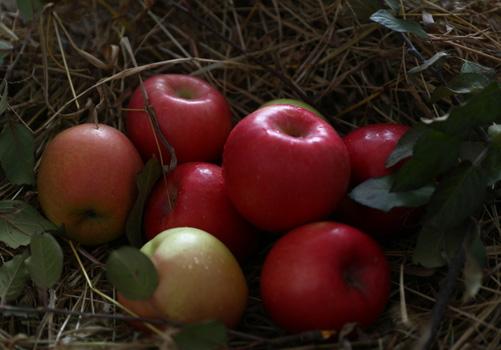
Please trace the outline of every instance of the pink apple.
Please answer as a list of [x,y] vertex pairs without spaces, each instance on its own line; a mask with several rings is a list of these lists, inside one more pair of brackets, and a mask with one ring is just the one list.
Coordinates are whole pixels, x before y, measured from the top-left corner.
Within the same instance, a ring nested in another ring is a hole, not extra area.
[[[401,162],[390,168],[385,167],[385,162],[396,146],[400,138],[408,131],[409,127],[403,124],[373,124],[360,127],[346,135],[344,139],[350,157],[351,171],[351,182],[354,187],[364,181],[371,178],[385,176],[390,174],[401,166]],[[337,214],[339,220],[353,225],[379,237],[387,237],[400,232],[405,228],[413,225],[421,212],[419,208],[394,208],[388,212],[364,206],[346,197],[338,208]]]
[[245,218],[258,227],[270,231],[285,231],[302,224],[323,218],[332,212],[346,193],[350,175],[349,158],[345,145],[332,126],[308,110],[296,106],[286,105],[275,105],[260,108],[239,122],[232,131],[225,145],[223,156],[223,174],[228,194],[236,208]]
[[229,327],[234,327],[238,324],[246,306],[248,293],[247,283],[238,262],[225,245],[213,236],[202,230],[186,227],[166,230],[144,245],[141,249],[152,261],[157,271],[159,283],[151,298],[144,300],[129,300],[119,293],[118,301],[132,311],[142,317],[161,318],[182,323],[200,322],[207,320],[219,320]]
[[139,154],[127,137],[117,129],[103,124],[82,124],[67,129],[55,136],[48,144],[42,156],[37,179],[39,203],[47,218],[57,225],[63,225],[68,237],[84,244],[95,245],[111,241],[123,233],[127,216],[135,200],[136,194],[136,176],[142,168],[143,164]]
[[347,323],[354,322],[366,327],[374,322],[382,312],[389,297],[390,285],[390,272],[388,263],[382,251],[374,240],[355,228],[337,222],[318,222],[302,226],[281,237],[272,248],[265,260],[260,278],[261,294],[265,308],[272,318],[278,325],[291,332],[328,329],[339,330]]
[[145,208],[144,226],[147,238],[151,239],[159,233],[169,228],[188,226],[198,228],[210,233],[223,242],[241,262],[257,249],[257,230],[245,220],[241,216],[233,206],[226,194],[221,167],[213,164],[198,162],[180,164],[166,179],[160,179],[151,194]]
[[[220,157],[223,147],[232,125],[230,108],[226,100],[221,93],[203,80],[188,75],[172,74],[166,74],[149,77],[144,83],[144,87],[147,93],[150,103],[156,114],[161,132],[174,149],[179,163],[194,161],[214,161]],[[160,140],[156,138],[148,115],[145,110],[145,103],[140,85],[133,93],[128,106],[129,110],[126,117],[127,133],[142,155],[143,159],[148,159],[154,155],[159,159],[160,149],[164,162],[168,163],[170,155]]]

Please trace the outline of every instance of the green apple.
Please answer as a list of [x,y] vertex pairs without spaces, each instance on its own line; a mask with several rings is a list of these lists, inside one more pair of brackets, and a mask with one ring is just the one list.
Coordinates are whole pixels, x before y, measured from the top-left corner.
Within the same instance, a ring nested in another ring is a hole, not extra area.
[[156,236],[142,247],[141,251],[151,259],[157,270],[159,281],[158,286],[151,298],[144,300],[129,300],[118,292],[118,301],[130,310],[142,317],[162,318],[183,323],[189,323],[207,320],[219,320],[229,327],[234,327],[238,324],[246,306],[248,294],[248,287],[243,273],[236,259],[225,245],[215,237],[205,231],[190,227],[180,227],[166,230]]
[[281,98],[279,99],[275,99],[265,103],[261,106],[263,107],[271,105],[293,105],[295,106],[304,108],[312,112],[321,118],[325,120],[327,120],[318,110],[303,101],[294,99]]
[[127,216],[136,198],[136,175],[141,171],[143,164],[140,155],[129,139],[117,129],[103,124],[85,123],[67,129],[58,134],[49,142],[42,155],[37,178],[38,199],[41,207],[47,218],[59,226],[64,226],[66,234],[69,238],[86,245],[95,245],[111,241],[123,233]]

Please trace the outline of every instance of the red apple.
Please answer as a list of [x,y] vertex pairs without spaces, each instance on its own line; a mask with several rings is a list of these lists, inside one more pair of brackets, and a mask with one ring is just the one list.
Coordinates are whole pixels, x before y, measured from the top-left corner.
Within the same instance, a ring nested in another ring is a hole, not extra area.
[[373,239],[353,227],[334,222],[318,222],[305,225],[295,229],[278,240],[265,259],[260,279],[261,293],[265,308],[275,322],[284,329],[293,332],[321,329],[339,330],[347,323],[355,322],[363,326],[367,326],[374,322],[382,312],[389,297],[390,285],[390,272],[388,263],[382,251]]
[[[156,114],[161,132],[174,149],[179,163],[194,161],[214,161],[220,157],[224,144],[231,128],[231,112],[228,103],[221,93],[203,80],[187,75],[174,74],[154,75],[143,83],[150,103]],[[160,140],[156,138],[150,119],[145,110],[145,103],[140,85],[133,93],[128,106],[129,110],[126,116],[127,133],[142,155],[143,159],[148,159],[154,155],[159,159],[160,151],[165,164],[169,161],[170,155]]]
[[[371,178],[389,175],[400,166],[401,162],[390,168],[385,167],[385,162],[396,146],[400,138],[409,130],[408,126],[397,124],[373,124],[358,128],[346,135],[344,140],[350,156],[351,172],[351,184],[355,186]],[[340,220],[360,228],[380,237],[386,237],[397,233],[406,227],[413,225],[420,210],[413,208],[394,208],[388,212],[364,206],[346,197],[339,207],[337,213]]]
[[145,208],[144,226],[147,238],[151,239],[159,233],[169,228],[188,226],[198,228],[210,233],[223,242],[241,262],[257,249],[257,230],[241,217],[230,201],[225,190],[221,167],[213,164],[198,162],[181,164],[165,179],[160,179],[152,191]]
[[195,228],[183,227],[166,230],[158,235],[142,247],[141,251],[150,257],[158,273],[159,283],[151,298],[146,300],[129,300],[118,292],[118,301],[130,310],[144,318],[161,318],[182,323],[200,322],[214,319],[225,323],[229,327],[235,327],[239,322],[247,303],[248,290],[245,278],[236,259],[222,242],[206,232]]
[[410,128],[405,125],[387,123],[389,124],[373,124],[360,127],[347,134],[344,139],[350,158],[352,184],[356,185],[370,178],[385,176],[390,174],[399,164],[389,169],[385,165],[386,160],[395,148],[399,140]]
[[349,159],[345,145],[332,126],[311,112],[303,108],[289,105],[274,105],[258,109],[240,121],[230,133],[223,152],[223,174],[228,194],[236,208],[245,218],[258,227],[270,231],[285,231],[302,224],[320,219],[331,213],[346,193],[350,174]]
[[123,233],[125,223],[136,196],[136,177],[143,165],[140,155],[126,136],[115,128],[101,124],[82,124],[65,130],[57,135],[47,146],[42,156],[37,179],[39,200],[42,210],[49,219],[57,225],[63,225],[68,237],[83,244],[96,245],[113,240]]
[[412,229],[422,210],[415,208],[396,207],[387,212],[382,211],[377,209],[368,207],[356,202],[349,197],[345,197],[339,206],[336,212],[335,219],[354,226],[381,239],[392,237],[406,229]]

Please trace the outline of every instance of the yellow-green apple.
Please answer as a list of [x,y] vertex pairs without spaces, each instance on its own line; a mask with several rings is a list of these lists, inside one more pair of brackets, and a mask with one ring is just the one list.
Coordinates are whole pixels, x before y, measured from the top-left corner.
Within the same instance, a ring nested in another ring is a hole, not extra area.
[[42,156],[37,178],[38,196],[41,208],[48,218],[57,225],[63,225],[66,233],[69,238],[86,245],[96,245],[110,241],[121,235],[129,212],[136,198],[136,176],[143,167],[141,157],[129,139],[119,130],[107,125],[87,123],[68,128],[55,136],[48,144]]
[[283,104],[288,105],[292,105],[304,108],[312,112],[323,119],[326,119],[319,111],[312,106],[301,100],[285,98],[278,98],[280,99],[276,99],[266,102],[263,106],[263,107],[273,105],[279,105]]
[[390,285],[390,272],[388,262],[379,246],[372,238],[355,228],[344,224],[330,221],[325,221],[304,225],[293,230],[280,238],[274,245],[266,257],[260,277],[261,294],[265,308],[273,320],[281,327],[291,332],[328,329],[339,330],[346,324],[354,322],[366,327],[376,320],[383,310],[389,297]]
[[[223,95],[214,87],[202,80],[188,75],[176,74],[164,74],[152,76],[144,82],[144,88],[146,92],[151,106],[155,112],[160,130],[174,150],[179,163],[194,161],[215,161],[220,157],[223,147],[232,125],[230,107]],[[161,139],[157,138],[145,107],[145,102],[142,89],[139,85],[134,92],[130,100],[126,117],[127,134],[138,149],[144,160],[148,159],[154,155],[160,160],[160,152],[165,163],[171,158]]]
[[[399,140],[410,128],[406,125],[390,123],[380,123],[360,127],[347,134],[344,139],[350,157],[351,171],[351,185],[356,186],[367,179],[389,175],[403,164],[403,160],[390,168],[385,167],[385,162],[396,146]],[[351,224],[381,238],[390,236],[399,232],[404,228],[413,225],[422,209],[397,207],[387,212],[365,206],[355,202],[347,196],[342,202],[337,212],[338,220]]]
[[170,228],[185,226],[198,228],[208,232],[223,242],[241,262],[256,251],[258,238],[257,230],[251,225],[236,211],[228,197],[225,190],[221,167],[214,164],[202,162],[183,163],[172,171],[166,179],[160,179],[152,191],[146,204],[144,218],[144,228],[147,239],[151,239],[159,233]]
[[261,229],[272,231],[285,231],[302,224],[323,218],[332,212],[346,193],[350,175],[349,157],[343,141],[331,125],[306,109],[289,105],[273,105],[258,109],[240,121],[230,133],[223,152],[223,174],[228,195],[239,212],[249,221]]
[[247,283],[238,262],[225,245],[216,238],[205,231],[189,227],[167,229],[140,248],[152,261],[158,273],[158,285],[152,296],[146,300],[131,300],[118,293],[118,301],[123,305],[141,317],[150,318],[161,318],[182,323],[200,322],[207,320],[219,320],[229,327],[234,327],[238,324],[246,306],[248,293]]

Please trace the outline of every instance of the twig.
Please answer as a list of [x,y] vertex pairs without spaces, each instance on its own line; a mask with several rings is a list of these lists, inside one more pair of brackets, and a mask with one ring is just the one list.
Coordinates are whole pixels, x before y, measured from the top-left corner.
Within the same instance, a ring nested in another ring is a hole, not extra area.
[[[448,306],[451,295],[455,288],[459,276],[465,260],[465,252],[463,244],[461,244],[453,259],[450,263],[446,277],[442,283],[434,306],[433,307],[431,315],[431,321],[424,331],[422,336],[416,345],[415,350],[427,350],[431,349],[439,330],[441,324],[445,315],[445,312]],[[466,234],[463,240],[463,242],[466,238]]]
[[16,65],[19,61],[23,54],[28,43],[31,39],[31,30],[27,32],[26,36],[23,41],[20,49],[14,60],[7,68],[6,72],[4,76],[4,80],[8,81]]
[[[424,63],[426,60],[419,50],[418,50],[409,38],[403,33],[401,33],[401,36],[405,42],[408,47],[408,51],[416,57],[420,62],[420,64]],[[434,66],[429,66],[430,70],[435,73],[438,78],[442,84],[446,86],[447,85],[447,81],[443,75],[442,71]],[[454,102],[457,104],[461,104],[461,101],[457,95],[453,95]]]
[[83,318],[109,319],[113,319],[125,321],[138,321],[161,325],[164,325],[168,323],[166,320],[154,318],[149,318],[137,317],[121,314],[99,313],[93,313],[76,311],[56,308],[50,307],[38,307],[34,308],[6,305],[0,305],[0,314],[9,313],[7,312],[14,313],[33,314],[31,315],[50,313],[54,314],[63,315],[75,316]]
[[[138,76],[141,91],[144,102],[146,112],[149,118],[150,124],[155,133],[155,136],[158,137],[163,146],[166,148],[170,156],[170,161],[168,167],[168,171],[172,170],[176,167],[177,163],[177,157],[174,148],[167,139],[161,130],[155,110],[152,106],[147,92],[144,86],[144,82],[139,71]],[[133,52],[133,51],[127,37],[123,37],[121,42],[127,51],[136,69],[138,65]],[[155,140],[157,144],[160,159],[159,160],[163,168],[164,164],[162,157],[162,153],[158,143],[158,139],[156,138]]]

